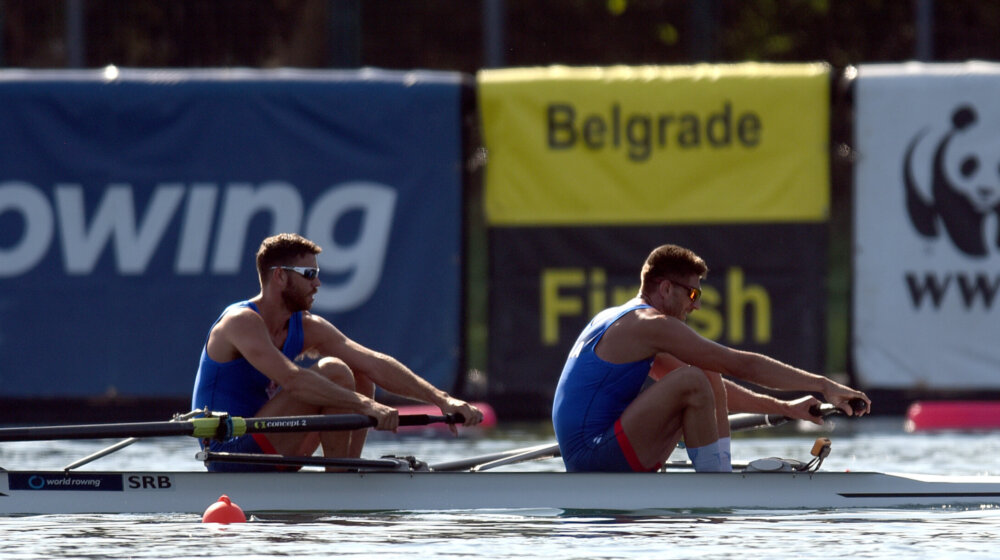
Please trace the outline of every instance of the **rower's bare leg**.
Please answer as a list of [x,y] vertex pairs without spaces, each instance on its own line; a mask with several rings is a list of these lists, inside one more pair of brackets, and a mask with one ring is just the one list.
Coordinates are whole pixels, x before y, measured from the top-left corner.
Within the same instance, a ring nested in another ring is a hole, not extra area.
[[[348,450],[348,457],[360,457],[370,428],[365,428],[350,432],[351,435]],[[366,375],[355,373],[354,375],[355,391],[367,397],[374,398],[375,392],[375,385]]]
[[[356,455],[351,455],[351,443],[354,433],[353,431],[326,431],[318,433],[318,438],[324,457],[330,457],[339,458],[360,456],[360,452]],[[354,374],[344,362],[336,358],[324,357],[315,364],[311,369],[315,370],[331,381],[343,387],[352,391],[356,390]],[[321,410],[321,414],[335,414],[348,412],[344,410],[326,407]]]
[[669,461],[670,457],[675,450],[683,435],[682,431],[678,430],[667,439],[667,444],[664,453],[659,460],[659,464],[665,464]]
[[[300,455],[311,456],[322,443],[325,457],[347,457],[352,432],[330,431],[321,434],[314,432],[286,433],[268,433],[267,438],[277,453],[284,455]],[[264,405],[255,415],[259,417],[308,415],[317,414],[333,414],[346,412],[342,410],[315,406],[293,398],[290,394],[284,391],[280,391]],[[323,358],[310,368],[337,384],[354,391],[354,377],[351,371],[342,361],[332,358]]]
[[681,432],[688,448],[697,448],[715,443],[719,439],[714,394],[708,378],[701,369],[691,366],[683,366],[669,373],[638,395],[621,416],[622,426],[642,465],[650,467],[672,452],[677,443],[676,434]]
[[710,372],[705,373],[711,385],[715,400],[717,425],[718,427],[720,446],[720,452],[728,458],[724,460],[731,462],[731,433],[728,415],[728,404],[726,388],[721,374],[717,372]]
[[[716,408],[716,417],[719,434],[720,453],[728,457],[731,463],[731,435],[728,416],[728,402],[725,384],[722,375],[717,372],[706,371],[715,398]],[[654,379],[660,379],[670,372],[687,364],[668,353],[661,353],[656,355],[649,376]]]
[[[670,372],[687,365],[686,363],[668,353],[659,353],[655,357],[648,376],[654,381],[658,381]],[[682,430],[678,430],[670,435],[663,455],[659,461],[662,464],[666,464],[683,436]]]
[[704,372],[711,386],[715,401],[717,423],[718,427],[719,437],[728,437],[731,435],[729,426],[727,397],[726,390],[721,374],[714,372]]
[[[303,433],[274,433],[266,434],[266,437],[279,455],[312,455],[319,443],[318,434],[301,432]],[[309,405],[293,398],[287,392],[281,391],[263,405],[255,416],[262,417],[311,415],[320,413],[320,407]]]

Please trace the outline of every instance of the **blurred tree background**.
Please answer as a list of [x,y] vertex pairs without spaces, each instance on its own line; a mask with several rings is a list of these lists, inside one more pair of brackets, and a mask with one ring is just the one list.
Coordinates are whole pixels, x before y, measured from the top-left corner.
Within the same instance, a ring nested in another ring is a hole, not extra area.
[[3,0],[0,4],[3,37],[0,65],[29,68],[98,67],[109,64],[138,67],[332,67],[373,66],[398,69],[422,68],[474,72],[483,66],[650,64],[675,64],[699,61],[826,61],[835,66],[925,58],[940,61],[999,58],[1000,3],[975,0],[839,0],[544,0]]
[[[0,67],[32,69],[122,67],[254,67],[432,69],[473,73],[486,67],[547,65],[682,64],[697,62],[792,61],[826,61],[837,70],[853,65],[873,62],[1000,60],[1000,2],[973,0],[695,0],[195,0],[0,0]],[[850,243],[850,130],[843,128],[850,105],[835,98],[835,114],[831,149],[833,198],[830,242],[828,372],[847,371]],[[485,237],[479,209],[479,186],[473,169],[469,198],[469,366],[485,365]]]

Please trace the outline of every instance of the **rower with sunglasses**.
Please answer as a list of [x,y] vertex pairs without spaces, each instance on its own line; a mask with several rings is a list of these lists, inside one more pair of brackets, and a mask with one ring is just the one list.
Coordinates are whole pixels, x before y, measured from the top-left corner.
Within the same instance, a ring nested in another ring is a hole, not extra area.
[[[201,356],[192,397],[192,409],[206,408],[245,418],[347,413],[360,413],[376,418],[378,430],[395,430],[399,423],[397,410],[374,400],[375,387],[439,407],[443,413],[460,413],[468,426],[480,423],[484,415],[477,408],[434,387],[397,360],[352,341],[327,320],[309,311],[321,282],[316,259],[322,248],[297,234],[281,234],[263,239],[255,259],[261,290],[255,297],[228,306],[210,328]],[[252,434],[210,444],[212,451],[310,456],[321,445],[325,457],[360,457],[368,429],[346,431]],[[219,462],[209,464],[209,470],[275,470],[269,466]],[[294,360],[307,355],[316,361],[307,368]]]
[[770,389],[817,393],[849,415],[855,414],[848,401],[858,398],[866,403],[861,415],[870,411],[870,400],[862,393],[823,377],[791,366],[761,354],[733,349],[702,337],[685,323],[688,315],[700,307],[701,282],[709,270],[704,261],[691,250],[674,245],[662,245],[651,252],[643,265],[639,295],[627,303],[599,312],[584,329],[570,351],[555,392],[552,415],[556,435],[567,471],[657,471],[682,439],[696,471],[731,471],[728,413],[737,412],[777,414],[822,424],[823,420],[808,411],[820,401],[811,395],[792,400],[781,400],[751,390],[724,377],[731,377]]

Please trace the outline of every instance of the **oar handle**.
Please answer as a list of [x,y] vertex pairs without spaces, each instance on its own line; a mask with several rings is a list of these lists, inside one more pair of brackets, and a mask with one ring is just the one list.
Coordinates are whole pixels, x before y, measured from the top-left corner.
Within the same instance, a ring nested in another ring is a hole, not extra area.
[[[738,431],[779,426],[791,421],[789,417],[779,414],[757,414],[742,413],[730,415],[730,431]],[[811,406],[809,411],[811,415],[824,418],[842,412],[838,407],[828,403]],[[855,413],[859,413],[865,410],[867,404],[861,398],[849,400],[849,404]]]
[[[819,405],[814,405],[808,410],[812,416],[824,417],[841,412],[840,408],[828,403],[824,403]],[[864,400],[856,398],[848,401],[849,406],[850,406],[855,414],[862,412],[865,410],[867,406]]]
[[[448,413],[450,414],[438,415],[417,414],[407,415],[401,415],[399,418],[399,426],[421,426],[435,423],[456,424],[463,424],[466,418],[460,413]],[[377,425],[377,422],[371,426]]]

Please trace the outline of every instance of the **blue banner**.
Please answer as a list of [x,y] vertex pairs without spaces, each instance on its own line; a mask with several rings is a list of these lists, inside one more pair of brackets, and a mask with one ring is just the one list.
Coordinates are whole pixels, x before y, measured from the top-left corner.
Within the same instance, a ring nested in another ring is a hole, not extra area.
[[0,72],[0,346],[0,397],[124,395],[188,396],[207,329],[227,304],[256,295],[259,288],[253,257],[262,238],[278,232],[299,232],[321,245],[322,284],[313,308],[358,342],[394,356],[438,387],[450,390],[458,373],[461,336],[461,74],[440,72],[336,71],[119,71],[94,72]]

